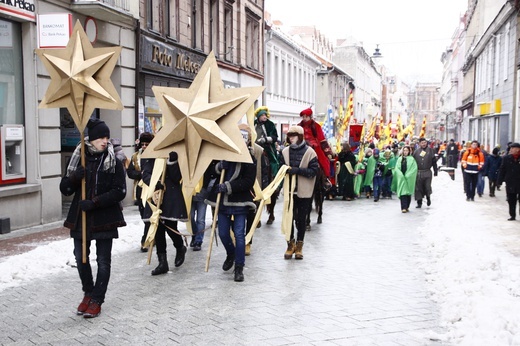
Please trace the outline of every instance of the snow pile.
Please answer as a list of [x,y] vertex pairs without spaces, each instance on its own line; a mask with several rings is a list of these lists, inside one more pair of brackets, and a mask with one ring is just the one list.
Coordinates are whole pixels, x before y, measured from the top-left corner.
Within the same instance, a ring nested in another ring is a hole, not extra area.
[[441,322],[447,329],[446,335],[437,335],[437,338],[450,344],[467,345],[520,345],[520,275],[519,271],[520,259],[512,255],[506,248],[507,242],[516,242],[520,240],[516,232],[509,238],[502,230],[507,229],[520,230],[516,222],[507,222],[508,213],[503,191],[496,200],[488,197],[479,198],[474,202],[466,202],[462,189],[462,176],[455,183],[441,174],[434,182],[434,205],[426,211],[431,215],[420,228],[425,241],[425,246],[433,261],[425,266],[427,277],[432,289],[433,299],[440,305],[441,315]]
[[[40,246],[26,253],[5,258],[0,264],[0,292],[7,288],[20,285],[28,281],[63,271],[76,264],[72,253],[73,249],[73,240],[69,238]],[[114,241],[113,249],[112,253],[114,257],[121,253],[138,249],[143,230],[143,224],[139,217],[138,212],[124,213],[127,226],[119,229],[119,238]],[[95,246],[93,243],[91,249],[90,261],[95,264]]]

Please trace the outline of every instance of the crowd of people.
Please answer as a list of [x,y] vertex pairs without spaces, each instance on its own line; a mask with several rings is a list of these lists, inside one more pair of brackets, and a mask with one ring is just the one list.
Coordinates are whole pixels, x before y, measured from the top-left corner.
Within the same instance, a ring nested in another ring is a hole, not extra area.
[[[161,195],[160,200],[152,199],[161,212],[154,238],[158,264],[150,273],[154,276],[169,272],[166,235],[171,239],[176,250],[174,264],[179,268],[184,262],[188,244],[183,238],[191,237],[189,245],[193,251],[201,251],[206,229],[206,212],[208,204],[216,213],[218,234],[226,251],[226,257],[221,269],[227,271],[234,267],[234,282],[244,282],[245,257],[251,253],[252,236],[248,241],[247,234],[252,231],[257,210],[260,204],[255,198],[255,185],[263,190],[276,179],[277,186],[267,205],[267,225],[275,221],[274,206],[283,185],[284,191],[284,214],[282,218],[282,228],[286,227],[287,248],[283,258],[302,260],[305,233],[309,228],[309,216],[314,198],[321,223],[322,206],[315,196],[321,193],[321,202],[325,198],[352,201],[361,198],[372,198],[374,202],[398,196],[401,213],[408,213],[413,199],[416,203],[415,208],[432,205],[432,179],[443,169],[454,179],[459,162],[462,170],[464,191],[468,202],[474,201],[476,195],[483,197],[486,176],[489,181],[489,197],[495,197],[495,193],[505,183],[511,221],[516,220],[516,209],[520,199],[520,143],[510,143],[503,153],[498,146],[488,153],[475,141],[460,144],[453,141],[429,143],[427,139],[420,138],[378,148],[375,143],[362,144],[353,150],[349,143],[342,143],[340,152],[334,154],[310,108],[301,111],[302,121],[288,130],[284,143],[280,142],[276,127],[269,118],[269,108],[261,107],[255,111],[255,128],[241,123],[240,129],[251,156],[252,163],[212,161],[194,192],[188,214],[182,190],[182,179],[177,152],[169,152],[163,176],[152,188]],[[95,119],[88,122],[84,148],[79,144],[72,156],[60,185],[62,194],[74,196],[65,224],[74,240],[74,252],[84,295],[76,313],[87,318],[99,316],[105,297],[110,276],[112,240],[118,237],[118,227],[125,226],[121,203],[126,194],[125,174],[134,181],[133,196],[144,224],[140,248],[144,252],[148,251],[146,241],[150,227],[152,214],[150,203],[141,201],[144,186],[150,186],[155,159],[142,159],[142,155],[154,137],[152,133],[143,132],[136,142],[136,151],[129,160],[120,149],[120,143],[110,139],[110,131],[104,122]],[[95,280],[89,263],[90,243],[96,241],[97,274]],[[191,223],[192,235],[182,234],[178,229],[178,221]],[[86,243],[86,261],[83,257],[82,243]]]

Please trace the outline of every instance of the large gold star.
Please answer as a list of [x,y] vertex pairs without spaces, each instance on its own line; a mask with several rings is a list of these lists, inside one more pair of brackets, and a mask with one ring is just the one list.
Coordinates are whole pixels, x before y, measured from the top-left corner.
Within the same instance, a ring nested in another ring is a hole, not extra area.
[[39,106],[41,108],[57,108],[66,107],[71,115],[78,129],[82,132],[95,108],[114,109],[123,109],[122,103],[110,77],[121,52],[121,47],[93,48],[79,21],[77,21],[66,48],[62,49],[37,49],[36,52],[42,61],[50,75],[51,81],[46,93]]
[[153,87],[153,91],[163,115],[163,126],[152,141],[143,154],[142,158],[151,158],[168,157],[169,152],[174,151],[178,153],[178,158],[183,181],[183,188],[186,199],[190,198],[194,189],[212,160],[225,160],[237,162],[252,162],[251,156],[238,127],[238,123],[261,93],[265,87],[256,87],[225,89],[221,79],[217,63],[213,53],[210,53],[191,85],[188,89],[184,88]]

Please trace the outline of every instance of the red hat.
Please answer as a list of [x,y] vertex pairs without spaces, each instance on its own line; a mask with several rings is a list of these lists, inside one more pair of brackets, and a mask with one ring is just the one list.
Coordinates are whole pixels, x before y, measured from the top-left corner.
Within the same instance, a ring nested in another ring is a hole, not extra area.
[[312,117],[312,115],[313,113],[311,108],[307,108],[300,112],[300,116],[307,116]]

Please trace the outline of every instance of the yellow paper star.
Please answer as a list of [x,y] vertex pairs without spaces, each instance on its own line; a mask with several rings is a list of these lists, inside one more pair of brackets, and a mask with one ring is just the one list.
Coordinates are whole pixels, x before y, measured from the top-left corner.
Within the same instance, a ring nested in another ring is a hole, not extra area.
[[110,77],[121,52],[121,47],[93,48],[79,21],[77,21],[66,48],[62,49],[37,49],[36,52],[42,61],[50,75],[51,82],[39,106],[41,108],[67,108],[80,132],[83,131],[92,113],[95,108],[114,109],[123,109],[122,103]]
[[163,126],[147,148],[142,157],[149,158],[168,157],[169,152],[174,151],[178,153],[180,169],[183,179],[183,188],[186,199],[192,196],[192,192],[212,160],[225,160],[237,162],[252,162],[251,156],[238,127],[238,123],[261,93],[265,87],[257,87],[225,89],[221,79],[217,63],[213,53],[210,53],[191,85],[189,89],[183,88],[153,87],[153,91],[163,115]]

